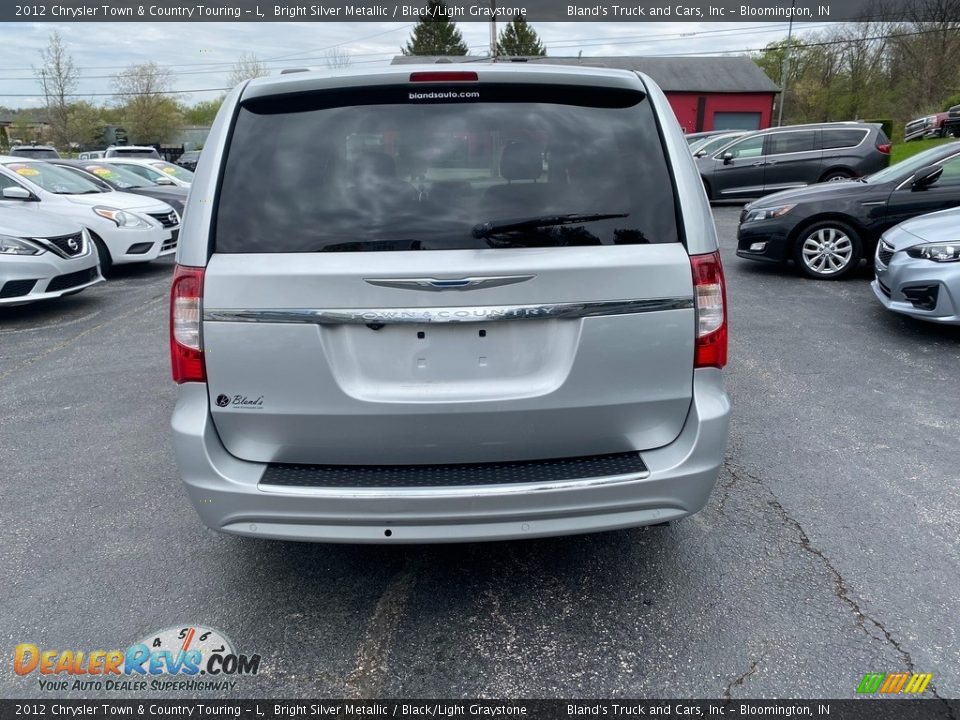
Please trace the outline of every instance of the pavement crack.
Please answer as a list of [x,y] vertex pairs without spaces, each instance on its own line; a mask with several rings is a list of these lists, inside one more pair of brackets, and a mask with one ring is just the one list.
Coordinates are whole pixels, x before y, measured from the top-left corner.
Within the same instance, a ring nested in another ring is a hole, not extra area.
[[734,488],[745,482],[762,486],[762,481],[742,468],[734,466],[728,459],[724,459],[723,463],[723,467],[727,472],[730,479],[720,485],[720,490],[721,494],[718,506],[718,510],[721,514],[725,514],[726,504]]
[[404,567],[387,583],[376,605],[356,654],[355,667],[347,676],[344,682],[345,696],[362,699],[379,697],[382,693],[389,659],[395,637],[416,583],[419,565],[408,560]]
[[723,699],[727,701],[732,700],[732,692],[734,688],[742,687],[747,679],[757,671],[759,664],[759,659],[751,661],[749,669],[731,681],[724,690],[723,695]]
[[[763,488],[771,499],[767,503],[774,509],[784,524],[792,528],[798,539],[797,545],[804,551],[816,557],[832,576],[834,583],[834,593],[838,599],[848,607],[854,615],[858,626],[868,637],[889,644],[894,649],[909,672],[915,672],[915,664],[911,654],[880,620],[866,612],[852,596],[843,575],[824,552],[813,544],[801,523],[791,515],[762,479],[725,460],[723,465],[731,479],[720,486],[721,496],[718,508],[722,515],[725,509],[726,503],[734,488],[743,483],[748,483]],[[943,700],[931,682],[928,689],[934,697]],[[728,689],[741,684],[734,681]],[[751,674],[756,668],[752,668],[742,679]]]
[[[799,539],[799,546],[806,552],[818,558],[834,579],[834,594],[854,613],[859,627],[870,637],[888,642],[895,649],[910,672],[914,671],[914,662],[911,655],[884,625],[881,621],[869,615],[851,595],[842,574],[822,550],[814,546],[805,530],[799,521],[792,517],[771,491],[769,504],[777,513],[783,522],[793,529]],[[882,638],[871,631],[871,627],[880,632]]]

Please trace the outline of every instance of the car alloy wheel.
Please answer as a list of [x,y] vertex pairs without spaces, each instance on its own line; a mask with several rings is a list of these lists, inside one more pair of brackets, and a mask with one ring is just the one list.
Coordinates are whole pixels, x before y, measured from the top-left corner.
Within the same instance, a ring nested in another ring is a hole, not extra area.
[[852,176],[848,173],[844,171],[835,171],[830,173],[823,178],[823,182],[833,182],[844,181],[849,180]]
[[851,230],[839,224],[823,223],[810,228],[804,235],[799,248],[798,259],[802,268],[808,276],[820,279],[832,279],[840,277],[848,273],[860,258],[859,241]]

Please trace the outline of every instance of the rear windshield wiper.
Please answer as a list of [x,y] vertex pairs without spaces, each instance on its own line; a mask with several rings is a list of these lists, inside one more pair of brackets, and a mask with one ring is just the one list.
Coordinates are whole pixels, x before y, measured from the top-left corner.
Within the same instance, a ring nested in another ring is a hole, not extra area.
[[510,219],[499,221],[490,221],[475,225],[472,229],[472,236],[477,239],[488,238],[495,234],[548,227],[582,223],[615,218],[624,218],[630,215],[626,213],[594,213],[592,214],[569,214],[536,216],[528,218]]

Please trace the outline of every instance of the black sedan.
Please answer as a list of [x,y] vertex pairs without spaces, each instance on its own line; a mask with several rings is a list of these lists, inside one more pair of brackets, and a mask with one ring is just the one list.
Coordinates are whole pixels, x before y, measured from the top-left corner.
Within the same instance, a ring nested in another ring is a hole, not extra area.
[[79,160],[58,159],[47,161],[82,174],[85,178],[94,182],[106,190],[114,190],[146,196],[168,203],[182,216],[189,189],[173,185],[162,186],[152,182],[120,166],[93,160]]
[[195,172],[200,155],[200,151],[185,151],[174,163],[189,170]]
[[816,279],[836,279],[846,276],[855,269],[863,258],[872,258],[880,235],[889,228],[912,217],[960,205],[960,142],[950,142],[925,151],[867,177],[849,181],[824,183],[770,195],[745,206],[740,217],[737,255],[742,258],[777,263],[794,262],[806,276]]

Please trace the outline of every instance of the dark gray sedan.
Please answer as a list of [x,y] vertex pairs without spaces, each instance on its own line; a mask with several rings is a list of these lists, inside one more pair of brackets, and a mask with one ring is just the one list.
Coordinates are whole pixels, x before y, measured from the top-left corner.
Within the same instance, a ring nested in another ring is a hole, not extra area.
[[876,277],[871,286],[878,299],[887,309],[921,319],[946,324],[960,325],[960,207],[918,217],[900,224],[885,233],[877,247],[875,262]]

